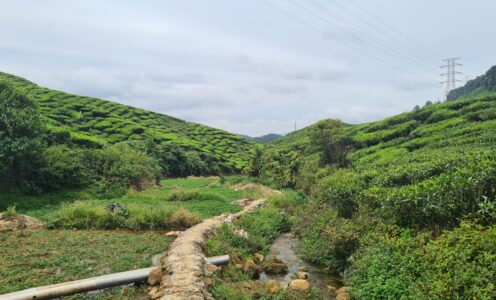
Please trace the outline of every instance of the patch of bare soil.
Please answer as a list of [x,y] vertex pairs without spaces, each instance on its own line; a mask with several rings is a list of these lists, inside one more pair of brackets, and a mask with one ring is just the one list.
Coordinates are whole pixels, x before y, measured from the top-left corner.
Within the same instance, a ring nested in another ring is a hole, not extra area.
[[23,215],[11,216],[7,216],[0,212],[0,232],[8,231],[21,230],[29,230],[40,229],[44,228],[44,224],[39,220],[32,217],[27,216]]

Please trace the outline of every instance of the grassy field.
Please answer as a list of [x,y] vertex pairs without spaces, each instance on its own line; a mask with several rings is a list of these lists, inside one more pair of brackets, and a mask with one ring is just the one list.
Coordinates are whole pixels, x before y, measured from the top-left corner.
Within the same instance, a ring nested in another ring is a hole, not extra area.
[[0,290],[0,294],[6,293],[37,286],[52,284],[141,268],[152,266],[152,256],[162,252],[168,248],[171,238],[162,234],[154,232],[143,232],[67,230],[41,230],[0,234]]
[[[151,257],[166,250],[172,239],[164,235],[162,231],[116,230],[103,230],[97,226],[89,226],[89,229],[75,230],[65,222],[52,224],[54,220],[63,216],[67,222],[78,222],[80,216],[66,213],[76,207],[82,206],[92,212],[97,211],[95,215],[85,215],[85,218],[97,218],[101,215],[109,214],[104,207],[109,204],[118,203],[124,206],[132,215],[134,206],[147,217],[154,212],[168,211],[177,212],[184,208],[199,220],[227,212],[238,212],[242,207],[231,203],[233,200],[258,196],[256,191],[247,191],[232,189],[229,184],[218,178],[169,179],[161,181],[161,185],[141,192],[131,191],[121,198],[108,200],[92,199],[84,190],[37,196],[0,195],[0,211],[4,210],[15,203],[17,212],[38,218],[56,228],[51,230],[29,231],[20,231],[0,234],[0,294],[36,286],[51,284],[151,266]],[[96,298],[113,299],[131,299],[142,290],[134,288],[123,288],[100,294]],[[89,298],[89,294],[75,297]],[[228,177],[227,182],[233,182]]]
[[[255,196],[253,192],[232,189],[226,185],[220,183],[218,179],[213,178],[175,179],[161,180],[161,186],[151,188],[142,192],[130,191],[121,198],[102,200],[92,198],[90,194],[83,191],[71,191],[33,196],[29,196],[4,193],[0,195],[0,212],[10,206],[15,205],[17,212],[41,219],[46,222],[50,222],[63,206],[70,206],[77,202],[96,207],[103,207],[110,204],[118,203],[124,206],[135,205],[143,208],[158,209],[177,209],[182,207],[201,218],[205,218],[227,212],[236,212],[240,210],[241,206],[230,203],[234,200]],[[189,196],[191,199],[171,201],[171,195]]]

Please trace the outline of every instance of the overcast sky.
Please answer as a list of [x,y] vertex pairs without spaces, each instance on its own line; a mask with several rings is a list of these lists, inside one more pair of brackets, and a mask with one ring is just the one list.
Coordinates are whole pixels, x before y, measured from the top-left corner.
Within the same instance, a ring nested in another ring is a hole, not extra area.
[[295,121],[300,128],[323,118],[338,118],[349,123],[356,123],[378,120],[390,115],[411,110],[415,105],[443,98],[439,75],[442,58],[460,56],[469,77],[481,74],[495,63],[496,46],[494,18],[496,2],[492,0],[352,0],[216,0],[104,1],[78,0],[10,1],[0,0],[0,70],[22,76],[40,85],[68,92],[111,100],[242,134],[260,135],[272,132],[285,133],[293,130]]

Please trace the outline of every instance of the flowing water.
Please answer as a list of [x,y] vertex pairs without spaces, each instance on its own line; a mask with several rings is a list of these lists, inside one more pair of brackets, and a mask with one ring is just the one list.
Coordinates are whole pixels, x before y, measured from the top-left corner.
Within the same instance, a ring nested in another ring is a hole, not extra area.
[[318,287],[322,291],[323,299],[330,300],[334,299],[333,293],[329,292],[328,286],[332,286],[339,289],[343,284],[340,277],[329,273],[326,269],[306,262],[297,256],[296,252],[297,238],[293,235],[288,233],[280,236],[273,243],[267,257],[276,256],[282,260],[288,267],[288,273],[284,274],[270,274],[262,273],[259,279],[263,282],[272,279],[276,280],[282,286],[287,286],[289,282],[293,279],[296,273],[301,269],[305,269],[308,274],[308,280],[313,287]]

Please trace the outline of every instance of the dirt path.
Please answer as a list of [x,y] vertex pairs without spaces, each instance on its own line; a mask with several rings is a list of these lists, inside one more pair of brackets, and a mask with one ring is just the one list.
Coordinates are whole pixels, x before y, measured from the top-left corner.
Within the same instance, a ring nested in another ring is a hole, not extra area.
[[196,225],[181,233],[171,245],[167,253],[161,260],[161,264],[157,271],[151,274],[149,280],[151,284],[160,281],[160,286],[151,289],[150,293],[151,299],[174,300],[194,300],[213,299],[206,289],[204,281],[208,273],[207,268],[206,258],[203,253],[203,249],[208,238],[212,236],[218,227],[225,222],[231,222],[244,214],[252,211],[265,203],[266,199],[261,199],[252,201],[246,205],[242,211],[234,214],[226,214],[208,219]]

